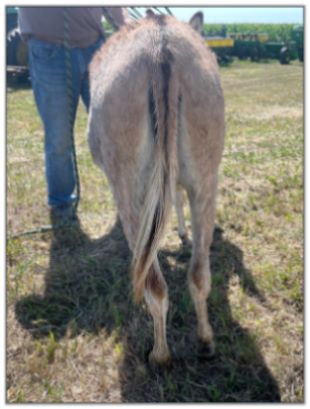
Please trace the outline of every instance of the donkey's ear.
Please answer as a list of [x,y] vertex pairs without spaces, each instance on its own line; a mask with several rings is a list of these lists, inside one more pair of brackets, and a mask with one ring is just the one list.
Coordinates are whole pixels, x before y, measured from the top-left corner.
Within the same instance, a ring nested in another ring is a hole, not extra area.
[[151,18],[152,17],[156,16],[155,15],[154,11],[151,9],[147,9],[146,12],[146,16]]
[[200,34],[202,34],[203,26],[203,14],[202,12],[198,12],[193,15],[194,16],[190,19],[189,24],[190,26]]

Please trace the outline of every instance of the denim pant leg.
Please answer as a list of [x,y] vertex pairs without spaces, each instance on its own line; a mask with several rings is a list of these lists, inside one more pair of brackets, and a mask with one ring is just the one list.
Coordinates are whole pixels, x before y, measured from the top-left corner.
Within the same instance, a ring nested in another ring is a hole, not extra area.
[[[75,176],[74,171],[69,112],[65,61],[65,52],[64,47],[37,40],[29,40],[29,64],[33,90],[38,110],[44,125],[45,137],[45,166],[48,191],[48,203],[52,206],[64,206],[68,205],[74,201]],[[79,90],[80,84],[76,74],[76,70],[73,70],[73,94],[72,103],[74,122],[79,96]]]

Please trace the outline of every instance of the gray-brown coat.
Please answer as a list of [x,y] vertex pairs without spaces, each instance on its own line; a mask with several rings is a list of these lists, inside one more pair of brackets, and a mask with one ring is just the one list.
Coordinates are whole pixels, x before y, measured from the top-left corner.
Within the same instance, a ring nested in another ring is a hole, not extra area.
[[[203,342],[213,345],[213,333],[208,321],[206,301],[211,285],[209,251],[214,225],[217,176],[222,153],[224,136],[224,103],[216,58],[207,47],[199,34],[188,25],[168,16],[150,14],[148,17],[122,29],[113,36],[96,55],[90,67],[91,81],[91,103],[88,126],[89,142],[94,161],[106,172],[112,189],[126,237],[133,254],[133,288],[135,300],[139,302],[144,298],[154,321],[154,347],[149,358],[159,363],[166,363],[170,358],[166,337],[166,317],[168,306],[168,290],[157,259],[158,246],[173,202],[180,203],[181,196],[176,189],[177,184],[185,188],[188,194],[192,217],[193,241],[192,257],[188,275],[189,287],[196,310],[198,322],[198,335]],[[200,31],[202,22],[201,13],[192,18],[191,25]],[[181,224],[179,232],[182,236],[186,232]],[[182,223],[182,210],[178,208],[179,219]]]

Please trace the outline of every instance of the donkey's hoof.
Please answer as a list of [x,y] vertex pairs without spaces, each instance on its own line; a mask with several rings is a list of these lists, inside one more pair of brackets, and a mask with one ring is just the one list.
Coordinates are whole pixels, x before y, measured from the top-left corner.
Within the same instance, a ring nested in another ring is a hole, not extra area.
[[160,354],[157,352],[156,354],[153,350],[149,355],[148,359],[151,367],[170,367],[172,364],[172,359],[170,354],[168,351]]
[[215,354],[215,342],[212,340],[206,342],[205,340],[201,340],[200,338],[199,342],[198,351],[198,355],[199,357],[208,359],[213,357]]

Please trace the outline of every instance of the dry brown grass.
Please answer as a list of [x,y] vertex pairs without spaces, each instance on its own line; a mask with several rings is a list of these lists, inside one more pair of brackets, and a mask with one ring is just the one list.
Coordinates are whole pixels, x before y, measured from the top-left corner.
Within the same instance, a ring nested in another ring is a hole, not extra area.
[[[168,318],[168,341],[175,357],[173,367],[168,371],[150,369],[145,358],[152,344],[152,323],[145,310],[133,306],[129,276],[130,254],[120,226],[116,221],[116,213],[107,181],[91,161],[85,136],[86,114],[80,109],[76,129],[76,135],[82,191],[82,199],[79,210],[80,224],[69,230],[18,238],[7,242],[7,402],[259,402],[264,401],[303,402],[303,376],[303,66],[298,62],[285,67],[278,64],[234,63],[231,67],[222,69],[223,86],[226,99],[227,137],[221,170],[216,229],[212,249],[213,287],[209,302],[211,321],[215,330],[217,352],[213,360],[207,360],[198,352],[195,331],[195,316],[186,285],[186,271],[191,249],[180,245],[176,232],[176,218],[172,220],[163,243],[160,258],[169,285],[171,302]],[[35,108],[30,89],[8,89],[7,148],[7,235],[50,223],[45,200],[42,129]],[[190,231],[189,207],[186,209],[187,225]]]

